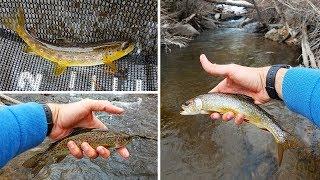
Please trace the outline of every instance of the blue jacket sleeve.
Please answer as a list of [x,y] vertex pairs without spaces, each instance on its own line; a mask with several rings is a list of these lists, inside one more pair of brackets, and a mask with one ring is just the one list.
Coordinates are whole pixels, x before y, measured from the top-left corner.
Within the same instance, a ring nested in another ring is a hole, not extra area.
[[1,126],[0,135],[0,168],[4,166],[6,163],[19,154],[25,151],[38,145],[45,139],[47,131],[47,125],[46,116],[42,105],[35,103],[28,103],[19,105],[11,106],[4,106],[0,107],[0,128]]
[[288,70],[284,77],[282,90],[283,94],[283,98],[285,103],[289,109],[300,114],[304,116],[310,120],[320,128],[320,70],[307,68],[297,67],[299,68],[292,68]]

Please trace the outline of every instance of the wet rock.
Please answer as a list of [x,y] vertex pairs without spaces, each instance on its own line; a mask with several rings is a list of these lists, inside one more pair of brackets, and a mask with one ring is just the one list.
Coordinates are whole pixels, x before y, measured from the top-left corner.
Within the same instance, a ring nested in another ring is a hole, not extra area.
[[218,20],[221,18],[221,13],[216,13],[214,16],[215,19]]
[[270,30],[265,34],[265,38],[269,39],[273,41],[280,42],[282,42],[288,38],[289,34],[289,33],[285,27],[280,28],[282,29],[277,29],[273,28]]
[[254,23],[250,23],[246,25],[242,28],[246,29],[244,30],[250,33],[258,33],[265,32],[267,29],[267,27],[259,22],[252,22]]
[[194,27],[189,24],[183,24],[177,23],[179,24],[176,24],[174,28],[171,29],[173,30],[171,30],[173,34],[178,35],[190,37],[192,37],[200,34],[199,31],[197,31]]
[[215,29],[217,26],[213,20],[210,20],[202,19],[200,23],[204,28],[209,29]]
[[[110,159],[99,158],[92,160],[86,158],[78,160],[71,156],[69,156],[59,163],[44,167],[35,178],[34,178],[29,169],[24,168],[21,164],[35,154],[34,149],[26,152],[15,158],[6,166],[0,172],[0,179],[9,178],[7,179],[97,179],[157,179],[157,141],[139,138],[135,138],[127,147],[130,153],[130,158],[126,160],[122,158],[113,150]],[[23,102],[34,101],[41,103],[50,102],[63,102],[65,103],[78,101],[86,98],[108,100],[115,105],[125,109],[125,113],[120,116],[116,116],[105,113],[95,113],[102,122],[108,126],[111,131],[121,131],[130,134],[140,135],[155,138],[157,137],[157,95],[98,95],[60,94],[47,96],[41,95],[13,95],[11,96]],[[36,149],[41,151],[45,149],[50,142],[47,140]]]

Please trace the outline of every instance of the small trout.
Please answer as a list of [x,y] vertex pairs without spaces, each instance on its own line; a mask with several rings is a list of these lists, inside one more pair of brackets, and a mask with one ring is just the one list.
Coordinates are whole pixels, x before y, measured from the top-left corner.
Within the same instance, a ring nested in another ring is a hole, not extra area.
[[42,152],[32,157],[23,163],[22,165],[27,168],[32,168],[32,172],[35,176],[45,166],[60,162],[70,153],[67,146],[68,141],[73,141],[80,147],[83,141],[89,143],[95,150],[99,145],[108,148],[108,149],[113,148],[119,148],[123,147],[132,141],[133,136],[122,133],[111,132],[107,130],[97,129],[82,129],[72,133],[72,134],[65,138],[59,141],[52,143],[49,148]]
[[269,131],[273,135],[278,146],[278,162],[280,166],[281,164],[284,150],[298,145],[296,139],[277,125],[272,116],[260,107],[252,102],[252,98],[250,101],[248,97],[242,96],[229,94],[217,93],[210,93],[208,94],[200,95],[194,98],[189,100],[182,105],[183,111],[180,112],[181,115],[211,114],[211,113],[216,112],[223,114],[227,112],[233,112],[235,115],[240,113],[244,115],[245,121],[250,123],[256,126],[261,129]]
[[55,65],[54,73],[56,76],[60,75],[64,72],[67,67],[76,66],[92,66],[104,64],[108,65],[110,68],[112,73],[116,73],[117,69],[116,65],[114,61],[118,60],[133,51],[134,47],[133,43],[125,42],[115,42],[105,43],[98,46],[90,47],[59,47],[52,45],[47,44],[36,39],[30,35],[27,31],[25,27],[25,16],[24,11],[22,7],[20,7],[17,14],[15,18],[8,18],[2,20],[3,24],[8,28],[16,32],[22,39],[27,45],[25,52],[37,55],[41,57],[54,63]]

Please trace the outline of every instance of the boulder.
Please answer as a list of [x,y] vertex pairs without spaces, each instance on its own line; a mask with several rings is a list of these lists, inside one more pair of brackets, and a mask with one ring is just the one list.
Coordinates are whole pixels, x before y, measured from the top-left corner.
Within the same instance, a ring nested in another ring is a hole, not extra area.
[[202,19],[200,22],[200,23],[204,28],[209,29],[214,29],[218,26],[215,24],[215,21],[211,20]]
[[194,27],[189,24],[183,24],[179,23],[177,24],[172,28],[171,28],[170,32],[175,35],[179,35],[183,36],[192,37],[200,34],[199,31],[197,31]]
[[287,27],[282,27],[281,29],[277,29],[273,28],[270,30],[265,34],[265,38],[275,41],[280,42],[282,42],[288,38],[289,34],[289,33],[286,28]]

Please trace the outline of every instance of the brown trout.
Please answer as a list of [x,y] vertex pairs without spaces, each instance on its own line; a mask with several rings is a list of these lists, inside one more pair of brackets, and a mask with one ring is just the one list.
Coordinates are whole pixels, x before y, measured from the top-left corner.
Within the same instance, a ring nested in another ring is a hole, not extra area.
[[240,113],[244,115],[245,121],[250,123],[256,126],[261,129],[269,131],[273,135],[278,146],[278,162],[280,166],[281,164],[284,150],[297,146],[297,140],[292,136],[279,127],[274,120],[273,117],[260,107],[258,105],[254,104],[252,100],[249,100],[249,97],[242,96],[229,94],[217,93],[210,93],[208,94],[200,95],[194,98],[189,100],[182,105],[183,111],[180,112],[181,115],[211,114],[211,113],[216,112],[223,114],[227,112],[232,112],[236,115]]
[[108,65],[110,68],[112,73],[116,73],[117,69],[116,65],[114,61],[118,60],[133,51],[134,47],[133,43],[125,42],[115,42],[105,43],[97,46],[91,47],[59,47],[52,45],[47,44],[36,39],[29,34],[25,27],[25,16],[24,11],[22,7],[20,7],[17,14],[15,18],[11,18],[3,19],[2,21],[6,27],[16,32],[22,39],[27,45],[25,52],[37,55],[41,57],[54,63],[55,65],[54,73],[56,76],[60,75],[64,72],[67,67],[76,66],[92,66],[104,64]]
[[99,145],[108,148],[108,149],[113,148],[119,148],[123,147],[132,141],[133,136],[128,135],[124,133],[118,133],[100,129],[82,129],[72,133],[72,134],[65,138],[56,142],[52,143],[46,150],[35,155],[23,163],[22,165],[27,168],[32,168],[32,172],[35,176],[45,166],[60,162],[70,153],[66,144],[70,141],[74,141],[79,147],[84,142],[89,143],[95,150]]

